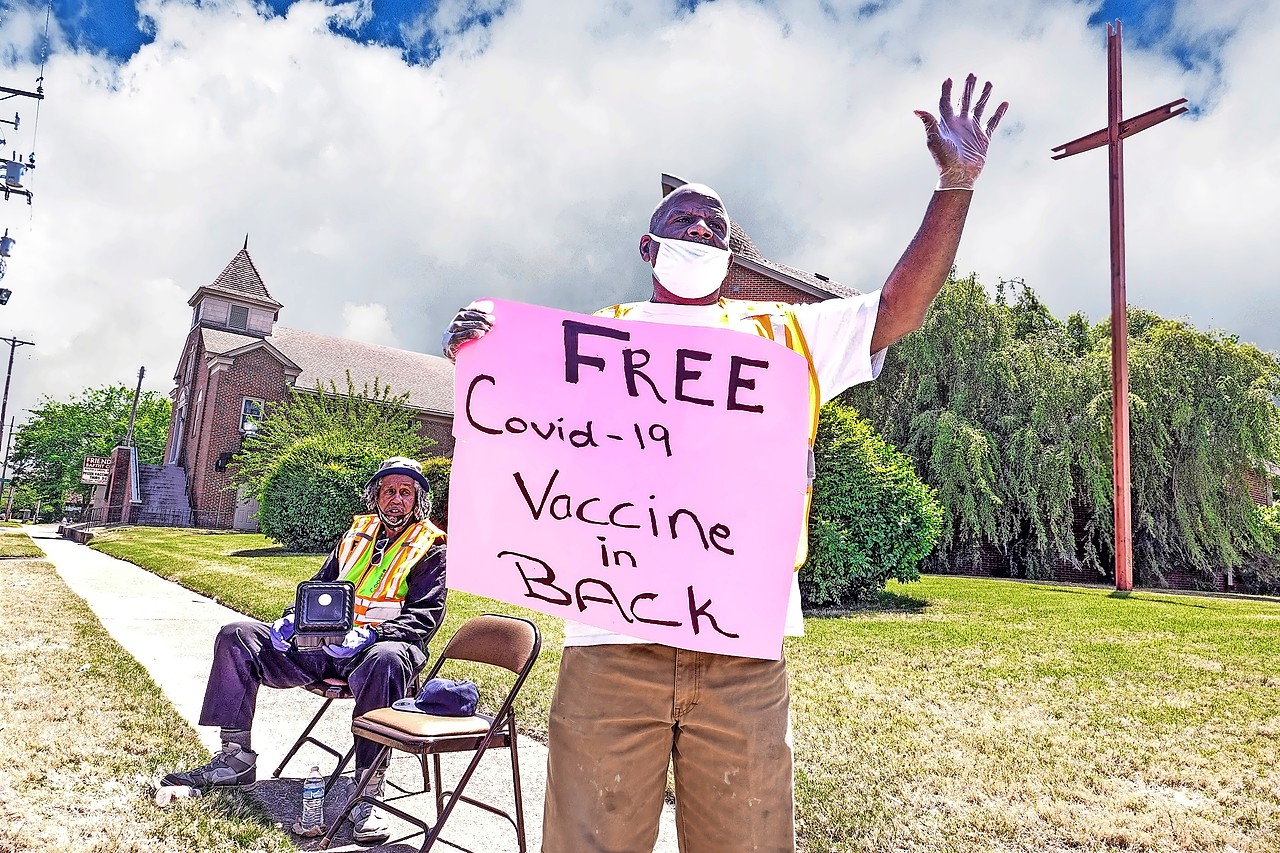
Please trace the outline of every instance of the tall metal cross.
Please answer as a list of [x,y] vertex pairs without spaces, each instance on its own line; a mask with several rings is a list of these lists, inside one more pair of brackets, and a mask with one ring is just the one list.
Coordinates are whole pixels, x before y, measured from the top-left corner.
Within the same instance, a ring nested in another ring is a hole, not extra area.
[[1187,111],[1185,97],[1129,119],[1122,118],[1121,23],[1117,19],[1113,25],[1108,24],[1108,123],[1107,127],[1052,149],[1056,160],[1106,145],[1109,153],[1110,241],[1112,317],[1113,453],[1113,470],[1115,546],[1115,584],[1118,591],[1132,590],[1132,523],[1130,473],[1129,393],[1124,223],[1123,139]]

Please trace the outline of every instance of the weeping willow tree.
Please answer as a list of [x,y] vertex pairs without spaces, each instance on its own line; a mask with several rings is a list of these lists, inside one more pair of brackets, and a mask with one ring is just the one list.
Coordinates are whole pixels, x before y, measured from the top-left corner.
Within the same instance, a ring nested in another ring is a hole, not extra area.
[[[1249,494],[1246,472],[1264,461],[1275,462],[1280,434],[1280,366],[1275,357],[1222,332],[1203,334],[1182,321],[1162,319],[1149,313],[1133,311],[1130,350],[1131,426],[1135,572],[1148,582],[1161,580],[1165,567],[1184,567],[1198,573],[1240,565],[1247,554],[1265,548],[1268,541],[1262,515]],[[1108,354],[1104,344],[1092,348],[1088,357],[1095,366]],[[1109,324],[1096,331],[1103,342],[1110,338]]]
[[[1063,563],[1091,567],[1104,577],[1112,565],[1110,344],[1108,323],[1091,326],[1081,314],[1059,322],[1022,282],[1002,282],[992,298],[973,277],[949,280],[923,328],[890,349],[880,380],[851,390],[843,397],[873,423],[885,439],[909,455],[944,507],[943,537],[924,567],[931,572],[972,570],[985,555],[999,554],[1015,577],[1045,578]],[[1168,569],[1182,568],[1201,573],[1239,565],[1246,555],[1275,548],[1247,491],[1245,474],[1278,457],[1280,366],[1275,357],[1220,333],[1202,333],[1182,322],[1131,311],[1131,391],[1136,573],[1140,583],[1159,583]]]

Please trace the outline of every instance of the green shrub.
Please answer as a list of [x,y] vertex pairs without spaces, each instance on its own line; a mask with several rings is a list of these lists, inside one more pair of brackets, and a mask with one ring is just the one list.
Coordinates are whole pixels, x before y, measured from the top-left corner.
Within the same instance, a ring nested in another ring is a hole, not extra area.
[[919,579],[919,563],[933,547],[941,531],[943,511],[932,490],[913,471],[910,459],[886,443],[853,409],[833,401],[822,408],[815,449],[817,467],[809,525],[809,555],[798,579],[806,606],[845,606],[877,595],[890,577],[904,582]]
[[398,455],[421,460],[434,441],[421,435],[417,416],[408,407],[408,392],[396,395],[377,379],[357,389],[349,371],[346,376],[346,389],[342,390],[331,380],[327,387],[319,381],[313,389],[291,388],[285,400],[269,404],[256,432],[244,438],[241,449],[233,459],[231,490],[246,486],[252,494],[262,494],[265,478],[295,445],[316,436],[335,436],[345,444],[362,444],[387,450],[386,457]]
[[449,482],[451,470],[451,459],[444,457],[432,457],[422,461],[423,473],[431,484],[432,504],[430,519],[434,524],[443,530],[447,530],[448,516]]
[[352,442],[341,436],[320,435],[300,440],[279,457],[266,473],[261,485],[259,518],[261,533],[294,551],[321,552],[330,549],[349,526],[353,515],[368,511],[362,497],[363,487],[383,459],[396,454],[395,450]]

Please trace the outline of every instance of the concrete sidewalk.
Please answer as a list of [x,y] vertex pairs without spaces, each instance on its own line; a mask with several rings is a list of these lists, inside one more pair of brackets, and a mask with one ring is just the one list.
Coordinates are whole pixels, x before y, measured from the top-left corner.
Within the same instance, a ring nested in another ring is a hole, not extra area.
[[[138,660],[211,752],[219,749],[217,730],[196,726],[216,632],[225,623],[244,618],[241,614],[131,564],[57,537],[55,527],[41,526],[27,528],[69,587],[91,607],[110,635]],[[265,688],[260,692],[253,732],[254,747],[258,752],[258,781],[251,788],[279,824],[289,828],[299,811],[302,779],[314,763],[328,774],[336,760],[308,744],[288,765],[279,780],[270,775],[323,700],[301,689],[280,691]],[[515,833],[509,822],[463,803],[456,808],[436,849],[459,849],[485,853],[518,850]],[[546,762],[546,748],[529,737],[520,742],[519,758],[529,850],[539,850]],[[505,749],[487,755],[467,788],[467,795],[512,809],[510,763]],[[371,847],[353,843],[348,822],[328,849],[339,851],[407,851],[419,849],[423,839],[417,829],[392,817],[392,839],[387,844]],[[349,702],[335,703],[315,733],[344,751],[351,743]],[[415,758],[401,754],[391,762],[388,781],[410,791],[421,788],[420,772]],[[655,853],[675,853],[677,847],[672,807],[665,807]],[[403,800],[398,806],[428,819],[435,815],[432,795]],[[444,756],[445,784],[459,775],[469,755]],[[334,816],[341,810],[347,786],[339,782],[326,802],[326,814]],[[300,849],[316,849],[319,839],[294,838]]]

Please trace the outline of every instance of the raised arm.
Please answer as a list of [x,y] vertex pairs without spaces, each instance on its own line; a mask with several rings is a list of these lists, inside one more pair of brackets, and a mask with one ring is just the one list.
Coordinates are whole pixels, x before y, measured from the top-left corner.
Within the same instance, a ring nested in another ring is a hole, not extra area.
[[927,145],[939,169],[939,183],[929,203],[919,229],[883,285],[871,350],[877,352],[922,326],[930,306],[940,291],[952,266],[969,209],[974,184],[984,165],[990,138],[1008,107],[1007,101],[1001,103],[984,128],[981,119],[992,90],[992,84],[987,81],[977,102],[969,111],[977,77],[971,73],[966,80],[959,114],[955,112],[951,104],[952,82],[950,78],[943,81],[938,118],[925,111],[915,111],[925,126]]

